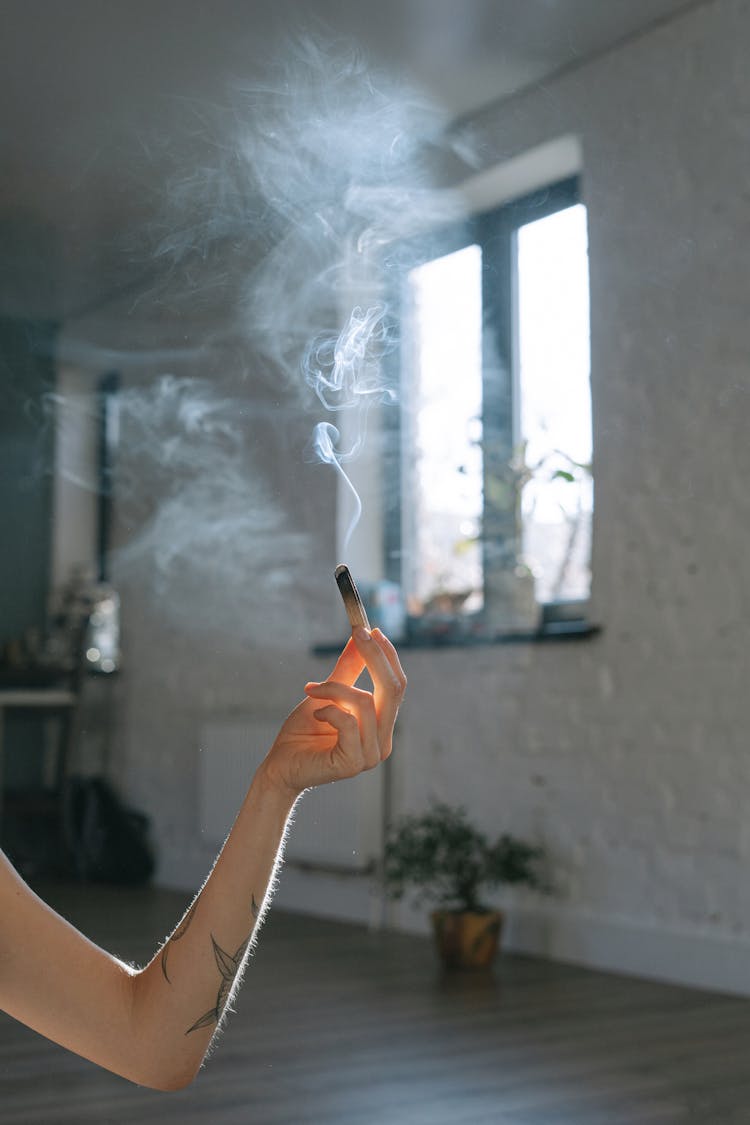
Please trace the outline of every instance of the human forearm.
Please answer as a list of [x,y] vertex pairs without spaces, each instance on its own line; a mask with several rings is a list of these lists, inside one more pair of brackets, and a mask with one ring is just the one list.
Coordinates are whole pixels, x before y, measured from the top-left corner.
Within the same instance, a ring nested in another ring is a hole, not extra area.
[[[205,885],[167,943],[144,969],[137,970],[100,949],[35,895],[0,851],[0,1007],[35,1030],[84,1057],[138,1084],[169,1090],[187,1085],[196,1073],[225,1010],[262,916],[289,817],[298,794],[307,788],[352,777],[379,764],[391,753],[393,727],[407,681],[392,645],[377,631],[355,630],[327,682],[306,685],[304,699],[292,710],[252,783],[231,832]],[[354,684],[366,665],[374,684],[373,693],[358,689]]]
[[[204,887],[166,945],[134,980],[134,1026],[144,1045],[140,1056],[146,1060],[147,1078],[138,1080],[170,1090],[186,1084],[194,1077],[222,1017],[233,986],[238,981],[267,896],[288,819],[298,794],[306,788],[354,776],[379,764],[391,751],[393,727],[406,682],[394,648],[380,632],[356,629],[327,682],[305,686],[306,698],[291,712],[251,786],[229,836]],[[374,684],[374,694],[353,686],[366,663]]]
[[232,829],[207,881],[173,934],[149,964],[133,978],[133,1027],[139,1043],[146,1073],[137,1080],[164,1089],[180,1088],[194,1077],[216,1031],[234,984],[239,983],[244,963],[257,932],[269,894],[288,819],[295,801],[295,792],[272,779],[263,765],[255,776]]

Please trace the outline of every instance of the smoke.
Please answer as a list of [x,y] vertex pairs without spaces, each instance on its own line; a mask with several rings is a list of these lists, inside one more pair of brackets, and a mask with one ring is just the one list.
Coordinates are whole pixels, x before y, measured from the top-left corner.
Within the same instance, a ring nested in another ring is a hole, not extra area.
[[354,509],[344,538],[343,549],[347,548],[354,530],[362,515],[362,502],[356,489],[343,467],[344,462],[352,459],[358,453],[360,445],[359,441],[345,453],[339,446],[341,436],[338,429],[330,423],[318,422],[314,428],[311,446],[314,453],[322,463],[333,465],[353,499]]
[[314,390],[324,407],[330,411],[356,408],[364,399],[364,404],[376,397],[383,401],[394,401],[393,391],[385,386],[379,361],[395,347],[393,327],[388,324],[385,306],[376,306],[364,311],[358,306],[353,309],[346,326],[336,338],[324,334],[311,342],[303,361],[302,367],[306,382]]
[[322,461],[333,466],[353,499],[354,511],[343,546],[347,545],[361,513],[361,502],[342,465],[356,456],[364,441],[368,410],[374,401],[392,405],[396,398],[384,375],[383,360],[396,345],[393,316],[384,296],[403,255],[402,239],[438,222],[456,218],[462,209],[458,199],[434,188],[435,153],[444,143],[446,123],[433,104],[402,81],[377,70],[356,47],[339,44],[334,48],[308,38],[299,41],[273,65],[265,83],[237,86],[232,99],[232,118],[238,124],[236,157],[245,164],[256,215],[266,215],[279,235],[249,277],[241,309],[254,344],[283,379],[296,384],[300,372],[326,412],[353,411],[347,448],[341,448],[339,428],[323,421],[316,425],[310,447]]
[[[221,321],[227,339],[245,340],[243,371],[253,379],[229,394],[208,379],[162,379],[150,390],[139,387],[123,397],[123,445],[129,440],[131,452],[118,468],[119,485],[131,473],[134,497],[146,471],[159,502],[131,515],[138,532],[119,557],[122,568],[152,562],[162,591],[198,588],[200,574],[235,594],[251,566],[260,598],[287,590],[309,546],[284,512],[282,500],[269,485],[268,449],[250,454],[248,419],[269,421],[275,440],[290,440],[282,417],[309,412],[311,433],[305,446],[284,455],[301,463],[311,457],[332,466],[353,501],[347,542],[361,514],[361,501],[343,466],[363,448],[370,406],[396,401],[382,364],[397,343],[387,298],[390,275],[399,269],[404,237],[461,213],[458,199],[435,188],[435,156],[445,147],[445,121],[429,100],[373,66],[355,46],[302,37],[290,40],[252,81],[235,82],[222,104],[184,104],[193,152],[191,167],[171,181],[165,210],[149,227],[150,251],[162,281],[139,299],[186,317],[200,310],[205,323]],[[347,411],[346,435],[325,416]],[[286,561],[279,571],[269,564],[281,553]]]
[[323,407],[330,412],[353,411],[357,414],[355,431],[347,450],[341,447],[341,434],[336,426],[328,422],[317,422],[308,450],[314,458],[334,467],[353,502],[353,509],[342,547],[345,552],[362,513],[362,502],[343,465],[357,456],[365,442],[367,411],[374,402],[393,404],[395,400],[394,390],[385,384],[381,363],[396,345],[393,325],[389,321],[386,306],[378,305],[365,310],[358,306],[353,309],[347,324],[337,337],[324,334],[311,341],[302,363],[302,370],[307,385],[313,390]]
[[[222,393],[220,387],[205,380],[164,376],[148,387],[128,388],[118,398],[121,447],[116,476],[117,497],[125,519],[138,527],[138,533],[114,552],[113,563],[120,578],[137,582],[145,576],[162,611],[180,621],[187,617],[199,629],[211,627],[242,636],[262,626],[272,612],[278,629],[292,626],[300,592],[298,575],[310,549],[308,534],[292,528],[283,510],[271,494],[259,465],[257,430],[274,424],[270,412],[258,413],[240,394]],[[274,433],[274,445],[283,452],[283,435]]]
[[425,227],[458,216],[462,207],[457,197],[437,188],[441,160],[449,146],[446,119],[430,100],[400,78],[379,68],[355,44],[302,35],[288,37],[276,54],[257,69],[255,81],[235,81],[222,104],[184,106],[194,145],[191,167],[170,181],[165,211],[150,227],[152,253],[160,268],[194,297],[198,289],[214,291],[233,308],[236,325],[277,380],[295,385],[301,357],[318,333],[338,330],[355,302],[350,302],[353,270],[373,267],[372,254],[379,251],[377,266],[381,279],[397,264],[396,240]]
[[[349,318],[349,350],[345,332],[337,339],[342,364],[349,354],[358,367],[370,327],[377,338],[385,321],[382,310],[383,290],[398,263],[397,239],[455,211],[457,203],[434,189],[434,153],[446,125],[435,107],[402,82],[375,69],[355,47],[324,47],[307,38],[280,61],[276,82],[261,91],[247,86],[235,90],[233,116],[242,123],[237,144],[256,198],[263,203],[255,208],[278,226],[280,235],[250,275],[241,309],[254,341],[283,376],[296,380],[300,354],[310,354],[310,341],[335,331]],[[358,275],[375,299],[361,322],[350,310],[353,304],[366,304],[355,290]],[[357,381],[350,377],[345,383],[357,395]],[[374,366],[367,373],[371,386]]]

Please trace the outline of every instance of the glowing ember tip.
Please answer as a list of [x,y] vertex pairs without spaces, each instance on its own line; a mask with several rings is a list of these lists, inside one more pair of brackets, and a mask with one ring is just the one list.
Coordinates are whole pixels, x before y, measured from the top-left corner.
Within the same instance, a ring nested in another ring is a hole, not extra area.
[[370,630],[370,624],[363,603],[349,569],[345,564],[339,564],[335,570],[335,578],[344,603],[349,621],[352,627],[361,625]]

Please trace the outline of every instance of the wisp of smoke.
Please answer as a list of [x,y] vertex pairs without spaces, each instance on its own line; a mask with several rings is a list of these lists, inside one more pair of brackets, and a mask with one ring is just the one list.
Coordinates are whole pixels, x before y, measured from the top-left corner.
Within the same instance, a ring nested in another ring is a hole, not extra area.
[[[295,595],[296,574],[309,552],[308,535],[291,529],[283,511],[269,494],[252,449],[253,426],[268,424],[268,417],[258,418],[239,394],[220,394],[216,386],[197,379],[165,376],[146,387],[130,387],[120,395],[120,424],[123,438],[117,476],[118,499],[125,516],[139,526],[139,533],[116,552],[113,561],[117,574],[126,581],[146,580],[163,612],[182,614],[189,605],[191,625],[201,628],[211,626],[244,636],[253,621],[258,627],[270,610],[285,608],[274,616],[282,628],[296,619],[288,608]],[[150,494],[158,495],[158,502],[149,506]]]
[[[353,50],[338,55],[306,39],[297,55],[285,60],[282,92],[260,105],[253,94],[254,120],[250,120],[241,146],[257,191],[287,224],[281,239],[255,270],[246,308],[252,331],[282,370],[290,366],[286,350],[303,344],[303,378],[327,411],[354,411],[358,416],[350,449],[340,449],[338,429],[321,421],[316,427],[311,447],[320,459],[334,467],[355,503],[345,540],[346,547],[361,514],[361,501],[342,463],[356,455],[364,439],[367,412],[373,401],[394,402],[393,392],[386,383],[381,360],[395,344],[392,318],[381,300],[366,308],[355,306],[341,331],[318,327],[318,320],[335,321],[349,295],[352,256],[363,260],[379,249],[381,270],[390,263],[383,249],[430,218],[439,198],[440,215],[446,213],[442,194],[430,190],[425,152],[443,127],[440,116],[426,100],[368,67],[361,53]],[[374,273],[372,262],[364,262],[364,269]]]
[[342,546],[345,551],[362,513],[361,500],[342,464],[357,455],[365,439],[367,411],[372,402],[393,403],[394,391],[385,385],[381,364],[383,357],[395,347],[394,327],[389,324],[385,305],[377,305],[365,310],[358,306],[354,308],[345,327],[337,337],[325,333],[312,340],[302,362],[303,376],[327,411],[357,410],[357,427],[349,451],[339,448],[340,432],[334,425],[321,421],[315,426],[309,450],[321,461],[334,467],[354,502],[354,508]]
[[379,361],[395,346],[393,327],[388,325],[386,309],[382,304],[364,311],[358,306],[354,308],[345,327],[337,337],[325,333],[311,341],[302,363],[305,381],[313,389],[325,408],[330,411],[355,408],[362,402],[376,397],[383,401],[393,401],[393,391],[385,386]]
[[[432,157],[446,139],[444,118],[426,98],[373,67],[354,45],[327,44],[310,36],[291,39],[254,82],[235,83],[223,105],[188,105],[194,136],[210,157],[173,182],[153,251],[172,288],[184,287],[187,296],[207,292],[234,311],[230,331],[244,331],[253,359],[248,366],[268,397],[289,402],[290,388],[306,388],[325,412],[349,411],[345,449],[337,427],[319,420],[308,447],[319,461],[332,465],[354,502],[348,537],[358,521],[362,504],[343,466],[362,448],[369,406],[395,399],[383,373],[383,359],[396,344],[391,313],[383,299],[382,273],[399,266],[399,240],[416,230],[458,216],[460,205],[433,187]],[[277,554],[278,536],[290,536],[282,551],[292,567],[305,546],[288,528],[275,500],[259,484],[264,465],[248,463],[246,436],[238,426],[240,397],[228,410],[226,396],[205,384],[162,381],[152,399],[140,392],[125,404],[132,434],[139,430],[143,461],[130,470],[141,474],[146,464],[165,498],[146,517],[142,532],[121,556],[123,565],[152,557],[164,582],[180,568],[202,569],[210,578],[247,584],[248,561],[259,574],[265,565],[263,541]],[[352,291],[352,273],[366,277],[366,295]],[[242,559],[241,573],[229,575],[230,559]]]
[[343,549],[346,550],[354,530],[361,517],[362,505],[360,497],[350,478],[344,469],[342,463],[353,458],[359,450],[361,442],[359,438],[347,453],[337,447],[340,440],[340,432],[333,424],[319,421],[314,428],[310,446],[315,457],[323,463],[333,465],[353,499],[354,509],[344,538]]

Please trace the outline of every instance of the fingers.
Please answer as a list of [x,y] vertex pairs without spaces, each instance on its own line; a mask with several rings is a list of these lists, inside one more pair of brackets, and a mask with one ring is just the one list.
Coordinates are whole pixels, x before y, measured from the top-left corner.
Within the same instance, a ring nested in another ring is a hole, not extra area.
[[375,692],[375,700],[379,735],[383,756],[387,757],[391,749],[393,728],[406,687],[406,678],[394,648],[380,630],[374,630],[372,634],[360,627],[353,629],[353,638],[358,650],[362,656],[373,681]]
[[[375,687],[385,692],[402,692],[405,685],[405,678],[402,669],[398,675],[385,648],[386,639],[380,630],[375,630],[371,633],[359,626],[353,629],[352,638],[371,675]],[[388,646],[392,649],[392,645],[387,641]]]
[[366,754],[360,735],[360,731],[356,717],[348,712],[343,711],[333,704],[315,710],[313,714],[318,721],[327,724],[335,730],[336,744],[329,753],[329,759],[333,775],[332,780],[355,776],[378,765],[381,759],[374,760],[372,754]]
[[359,760],[359,768],[369,769],[380,763],[381,755],[378,739],[378,727],[373,698],[370,693],[348,685],[329,681],[322,684],[307,684],[304,690],[310,699],[330,701],[328,705],[315,711],[313,716],[327,722],[339,732],[339,742],[346,755]]
[[396,650],[391,642],[378,627],[372,630],[372,635],[376,641],[381,647],[385,653],[394,672],[405,690],[407,684],[407,680]]
[[[362,769],[372,768],[391,754],[394,725],[406,686],[406,678],[395,648],[378,628],[371,632],[361,627],[355,627],[350,640],[339,658],[329,680],[322,683],[308,683],[304,690],[309,699],[325,701],[326,705],[313,712],[315,719],[326,722],[338,732],[337,749],[346,759],[347,773],[355,773]],[[365,666],[368,670],[374,686],[373,694],[353,686]]]
[[[389,686],[399,689],[403,695],[407,681],[396,650],[392,644],[379,628],[373,629],[371,634],[362,627],[356,627],[336,663],[328,679],[344,683],[354,684],[366,666],[366,653],[362,651],[362,644],[366,647],[368,640],[372,639],[384,655],[387,664],[378,658],[381,671],[382,687]],[[395,682],[390,680],[388,668],[395,678]],[[373,658],[374,649],[370,648],[369,656]],[[373,667],[368,669],[373,675]]]

